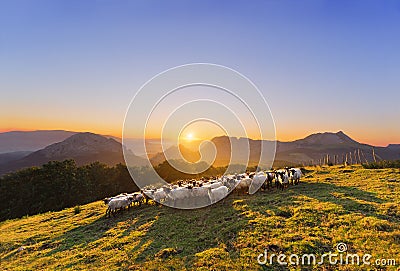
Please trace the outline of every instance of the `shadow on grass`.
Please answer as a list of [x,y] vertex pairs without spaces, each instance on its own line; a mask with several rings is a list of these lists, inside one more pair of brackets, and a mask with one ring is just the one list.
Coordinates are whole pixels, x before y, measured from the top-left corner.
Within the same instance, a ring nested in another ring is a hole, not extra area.
[[282,191],[273,190],[268,192],[271,193],[270,197],[261,199],[261,203],[259,199],[249,202],[249,205],[258,205],[266,203],[264,207],[271,210],[281,216],[288,218],[291,214],[286,214],[278,207],[285,207],[290,204],[292,207],[298,196],[303,196],[317,200],[321,202],[336,204],[336,205],[341,206],[346,213],[360,213],[367,216],[372,216],[381,219],[390,220],[391,217],[380,214],[377,211],[376,205],[386,203],[387,201],[376,196],[376,194],[372,192],[361,190],[355,187],[340,186],[330,183],[313,183],[303,182],[296,186],[289,186],[289,189]]
[[[145,220],[137,219],[138,215],[137,212],[139,207],[134,207],[122,212],[118,212],[115,216],[110,218],[106,218],[102,215],[97,219],[90,223],[76,227],[55,238],[48,243],[44,245],[43,249],[54,247],[53,249],[46,254],[46,256],[50,256],[54,254],[72,249],[74,247],[83,247],[102,238],[106,236],[107,231],[117,226],[118,222],[124,222],[128,220],[132,221],[131,225],[133,225],[136,227],[140,227],[142,223],[145,223]],[[145,209],[149,209],[151,206],[142,206],[141,213]]]
[[[240,210],[236,210],[233,203],[239,196],[231,196],[213,205],[202,209],[186,210],[175,209],[164,206],[146,205],[121,212],[114,217],[110,218],[101,217],[87,224],[76,227],[47,242],[48,246],[42,249],[52,249],[44,256],[49,256],[76,248],[89,247],[102,238],[107,238],[108,234],[112,234],[112,239],[129,237],[129,244],[139,241],[136,245],[126,250],[132,262],[142,263],[148,260],[163,259],[174,255],[180,258],[186,258],[185,262],[189,265],[196,253],[217,247],[222,244],[226,251],[235,253],[234,243],[237,239],[238,233],[248,224],[248,220]],[[127,246],[127,240],[121,241],[118,245]],[[118,233],[108,232],[118,227]],[[117,225],[121,222],[128,222],[123,225]],[[135,235],[140,232],[140,236]]]
[[348,213],[353,213],[357,212],[369,216],[373,216],[380,219],[390,219],[377,213],[375,205],[385,203],[386,201],[380,198],[376,197],[375,193],[366,191],[353,187],[340,186],[329,183],[303,183],[296,189],[292,189],[295,196],[303,195],[315,199],[322,202],[327,202],[339,205]]
[[233,208],[233,202],[236,198],[231,196],[213,205],[202,209],[185,210],[175,209],[167,207],[162,207],[162,216],[158,216],[154,222],[140,241],[131,251],[134,256],[135,262],[139,263],[156,258],[164,259],[172,255],[177,255],[182,258],[186,256],[186,262],[190,262],[194,258],[196,253],[217,247],[222,244],[224,248],[227,252],[234,252],[234,242],[236,241],[238,234],[248,222],[248,219],[239,211]]

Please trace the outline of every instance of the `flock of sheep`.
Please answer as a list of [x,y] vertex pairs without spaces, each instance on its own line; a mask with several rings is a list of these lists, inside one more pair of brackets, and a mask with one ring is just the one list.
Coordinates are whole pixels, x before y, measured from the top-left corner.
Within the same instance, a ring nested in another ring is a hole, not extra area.
[[247,193],[251,186],[259,187],[263,190],[268,190],[273,188],[275,181],[275,187],[282,190],[291,184],[296,186],[299,182],[303,172],[298,168],[287,168],[273,171],[263,171],[221,176],[223,177],[202,178],[199,180],[193,180],[179,181],[175,184],[169,184],[158,188],[154,187],[146,187],[139,192],[131,193],[125,193],[109,198],[105,198],[104,202],[108,207],[106,212],[106,216],[110,216],[119,210],[122,210],[135,204],[140,205],[147,202],[151,199],[157,204],[162,203],[175,207],[178,205],[187,207],[194,206],[205,206],[211,203],[214,203],[226,197],[230,192],[234,190],[238,193]]

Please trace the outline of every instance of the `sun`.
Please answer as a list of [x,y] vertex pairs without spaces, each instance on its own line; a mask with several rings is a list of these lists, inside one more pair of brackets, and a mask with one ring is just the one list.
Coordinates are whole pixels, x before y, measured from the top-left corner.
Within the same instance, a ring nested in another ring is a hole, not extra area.
[[190,133],[186,135],[186,139],[188,140],[192,140],[194,137],[193,133]]

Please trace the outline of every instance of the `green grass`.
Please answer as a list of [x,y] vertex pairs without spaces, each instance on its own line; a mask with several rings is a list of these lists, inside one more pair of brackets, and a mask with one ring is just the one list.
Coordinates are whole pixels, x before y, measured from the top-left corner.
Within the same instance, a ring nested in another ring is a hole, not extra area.
[[[337,242],[345,242],[352,253],[369,253],[375,258],[400,258],[400,174],[398,169],[378,169],[370,170],[355,166],[351,167],[310,168],[300,184],[283,191],[259,192],[255,195],[231,195],[221,202],[206,208],[195,210],[177,210],[163,206],[147,205],[132,208],[109,219],[104,218],[105,207],[101,201],[79,206],[80,212],[73,208],[8,221],[0,222],[0,270],[289,270],[369,270],[364,266],[329,266],[299,267],[261,266],[257,264],[257,256],[267,248],[272,247],[287,254],[315,253],[319,255],[330,251],[334,252]],[[398,266],[375,270],[395,270]]]

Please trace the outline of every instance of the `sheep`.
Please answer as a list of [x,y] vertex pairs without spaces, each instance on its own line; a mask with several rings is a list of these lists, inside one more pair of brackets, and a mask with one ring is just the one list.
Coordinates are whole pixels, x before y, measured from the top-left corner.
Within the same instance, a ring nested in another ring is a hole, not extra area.
[[213,189],[217,188],[223,185],[223,183],[219,181],[217,182],[215,182],[208,184],[202,186],[208,187],[211,187]]
[[201,186],[203,187],[195,187],[192,189],[192,193],[193,197],[198,198],[200,198],[208,196],[208,188],[205,186]]
[[275,172],[276,183],[277,187],[282,189],[283,190],[286,185],[287,187],[289,180],[289,178],[287,173],[286,170],[279,170]]
[[188,204],[196,204],[198,207],[199,203],[201,205],[209,203],[208,188],[210,187],[202,186],[200,187],[193,187],[193,189],[191,189],[191,196],[190,200],[193,202],[188,202]]
[[238,184],[237,184],[235,189],[239,194],[242,191],[248,191],[248,189],[252,181],[253,180],[248,177],[241,179]]
[[262,188],[264,191],[270,188],[272,188],[272,183],[275,178],[275,176],[274,172],[266,172],[266,179],[262,186]]
[[294,185],[297,185],[299,182],[302,175],[302,173],[300,169],[298,168],[291,168],[289,169],[290,175],[290,179]]
[[133,194],[128,194],[128,196],[132,198],[132,204],[138,203],[139,206],[141,206],[141,205],[144,200],[144,196],[140,193],[131,193]]
[[236,185],[240,180],[236,180],[235,178],[224,177],[222,180],[223,185],[227,187],[228,187],[229,191],[230,190],[234,189]]
[[127,197],[116,197],[118,198],[113,198],[109,200],[107,204],[108,206],[107,210],[106,211],[106,218],[108,214],[109,217],[110,215],[115,213],[117,209],[123,209],[131,204],[131,200]]
[[157,205],[162,202],[166,200],[167,200],[168,195],[166,190],[168,189],[164,187],[161,187],[163,188],[149,190],[145,192],[148,196],[154,200],[156,204]]
[[224,198],[228,195],[229,192],[227,187],[225,186],[220,186],[220,187],[213,189],[210,187],[208,187],[208,195],[210,199],[211,203],[214,203]]
[[252,179],[252,181],[249,187],[249,193],[253,194],[254,193],[262,186],[267,178],[267,175],[263,172],[257,172]]
[[141,190],[141,193],[143,197],[143,201],[147,204],[148,204],[148,202],[151,198],[143,191],[145,190]]
[[190,189],[186,187],[177,187],[179,188],[172,189],[168,191],[168,197],[173,201],[173,205],[175,208],[177,201],[182,200],[184,200],[188,198],[192,195],[192,191],[191,187]]

